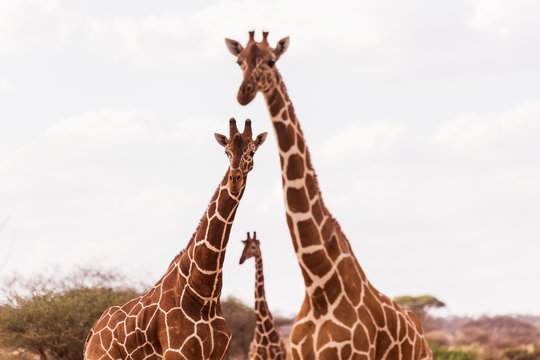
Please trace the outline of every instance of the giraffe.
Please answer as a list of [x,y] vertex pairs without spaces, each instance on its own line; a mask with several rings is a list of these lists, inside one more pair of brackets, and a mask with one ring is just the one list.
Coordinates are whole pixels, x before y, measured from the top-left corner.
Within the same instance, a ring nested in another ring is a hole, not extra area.
[[175,257],[163,276],[148,292],[123,304],[108,308],[93,326],[86,340],[84,352],[84,360],[109,359],[190,359],[223,359],[229,344],[231,331],[222,314],[220,302],[223,262],[231,228],[237,208],[245,190],[247,176],[253,167],[253,155],[266,139],[267,133],[260,133],[253,141],[250,119],[246,120],[243,133],[239,133],[235,120],[231,117],[229,125],[229,138],[220,134],[214,134],[218,143],[225,148],[230,164],[195,232],[184,250]]
[[259,240],[256,237],[256,232],[253,233],[253,238],[248,231],[246,240],[242,240],[244,247],[240,260],[240,264],[243,264],[245,260],[251,257],[255,258],[256,275],[255,288],[255,305],[256,325],[253,338],[249,347],[248,359],[253,360],[264,360],[268,359],[279,360],[285,360],[287,356],[286,348],[277,328],[267,303],[265,293],[263,266]]
[[237,59],[243,73],[243,80],[237,94],[237,100],[242,105],[250,104],[258,92],[262,93],[266,102],[277,139],[282,175],[286,218],[293,245],[305,284],[305,297],[294,324],[290,338],[292,359],[433,359],[432,354],[419,321],[415,314],[401,307],[376,289],[368,280],[354,255],[349,242],[337,221],[324,204],[306,142],[291,101],[275,63],[288,48],[289,36],[279,40],[275,48],[270,47],[267,38],[269,33],[264,31],[262,41],[258,42],[254,40],[254,31],[249,31],[249,39],[245,47],[235,40],[225,39],[228,49]]

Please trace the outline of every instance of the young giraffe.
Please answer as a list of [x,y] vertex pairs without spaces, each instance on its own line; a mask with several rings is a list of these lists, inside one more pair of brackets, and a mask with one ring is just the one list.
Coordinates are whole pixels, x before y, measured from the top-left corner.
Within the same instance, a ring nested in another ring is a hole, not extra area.
[[222,268],[231,227],[240,201],[244,192],[247,176],[253,167],[253,154],[266,139],[267,133],[260,134],[253,140],[250,120],[246,120],[243,134],[239,133],[234,119],[230,119],[230,138],[220,134],[214,136],[220,145],[225,147],[225,151],[230,161],[230,166],[212,198],[209,205],[187,247],[175,257],[162,278],[147,293],[124,304],[112,307],[106,310],[90,331],[85,343],[84,360],[109,359],[187,359],[191,360],[222,359],[226,353],[231,335],[231,330],[222,315],[220,301],[222,285]]
[[255,231],[252,239],[248,231],[247,239],[242,241],[244,244],[244,249],[240,259],[240,264],[243,264],[245,260],[251,257],[255,258],[256,273],[255,290],[255,303],[256,325],[253,338],[249,347],[248,359],[253,360],[264,360],[268,359],[281,360],[285,360],[287,357],[286,347],[280,335],[268,306],[265,295],[263,268],[260,246],[260,242],[256,237]]
[[338,223],[333,217],[324,204],[303,134],[280,74],[274,64],[287,49],[289,42],[289,37],[281,39],[275,48],[271,48],[267,40],[268,32],[263,32],[263,40],[259,42],[254,41],[254,32],[250,32],[249,40],[245,48],[237,41],[226,39],[227,48],[236,57],[243,72],[243,81],[236,97],[241,105],[245,105],[251,102],[258,92],[262,93],[266,101],[277,138],[281,165],[287,222],[296,254],[303,276],[306,289],[304,301],[296,320],[290,337],[293,359],[432,359],[432,354],[417,317],[411,312],[402,308],[374,288],[367,279]]

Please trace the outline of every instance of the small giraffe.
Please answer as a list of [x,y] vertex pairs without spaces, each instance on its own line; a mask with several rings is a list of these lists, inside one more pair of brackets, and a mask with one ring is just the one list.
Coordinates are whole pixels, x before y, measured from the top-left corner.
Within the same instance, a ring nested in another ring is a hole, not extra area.
[[252,30],[245,48],[235,40],[225,39],[228,49],[237,59],[243,73],[243,81],[237,94],[237,101],[243,105],[250,103],[259,91],[263,94],[269,110],[279,149],[287,221],[296,255],[303,275],[306,290],[303,304],[294,324],[290,339],[292,359],[432,359],[432,354],[419,321],[415,314],[399,306],[374,288],[368,280],[354,255],[349,243],[340,226],[324,204],[302,131],[286,89],[275,63],[286,50],[289,43],[288,37],[279,40],[275,48],[271,48],[267,40],[268,32],[263,32],[262,42],[256,42]]
[[248,359],[253,360],[264,360],[268,359],[283,360],[287,358],[287,353],[285,345],[276,326],[272,315],[269,310],[265,295],[263,267],[259,240],[256,237],[255,231],[252,239],[248,231],[247,239],[242,241],[244,244],[244,249],[240,259],[240,264],[243,264],[245,260],[251,257],[255,258],[256,273],[255,290],[255,303],[256,325],[253,338],[249,348]]
[[229,168],[214,194],[207,209],[186,248],[176,256],[161,279],[148,292],[126,303],[107,309],[93,326],[86,340],[84,352],[84,360],[111,359],[163,359],[167,360],[178,359],[201,360],[223,358],[229,345],[231,330],[222,315],[220,300],[222,285],[222,271],[226,248],[236,211],[245,189],[247,176],[253,167],[253,154],[266,139],[267,133],[260,134],[253,140],[250,120],[246,120],[243,133],[239,133],[235,120],[231,119],[229,124],[230,132],[229,138],[220,134],[215,134],[216,141],[224,147],[230,162]]

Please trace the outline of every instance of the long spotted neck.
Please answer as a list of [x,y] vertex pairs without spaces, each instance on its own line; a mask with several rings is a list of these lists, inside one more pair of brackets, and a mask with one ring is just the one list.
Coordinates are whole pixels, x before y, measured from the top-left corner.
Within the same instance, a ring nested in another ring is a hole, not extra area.
[[244,193],[245,183],[238,194],[231,194],[227,186],[227,180],[229,172],[227,172],[214,194],[206,211],[202,218],[199,226],[185,251],[186,256],[180,257],[180,270],[182,275],[187,278],[187,283],[194,296],[205,302],[218,300],[221,294],[222,286],[222,271],[226,248],[229,238],[231,227],[240,201]]
[[256,277],[255,282],[255,305],[256,323],[256,327],[255,331],[259,332],[261,335],[267,333],[270,328],[274,326],[273,318],[269,310],[266,299],[265,294],[263,266],[262,258],[260,254],[259,254],[255,256]]
[[325,283],[332,274],[331,267],[342,249],[337,245],[336,228],[337,223],[324,205],[318,183],[311,163],[309,151],[304,140],[304,136],[283,82],[277,69],[274,84],[263,92],[270,114],[277,139],[281,164],[284,195],[287,221],[294,247],[302,272],[308,293],[315,291],[318,284]]

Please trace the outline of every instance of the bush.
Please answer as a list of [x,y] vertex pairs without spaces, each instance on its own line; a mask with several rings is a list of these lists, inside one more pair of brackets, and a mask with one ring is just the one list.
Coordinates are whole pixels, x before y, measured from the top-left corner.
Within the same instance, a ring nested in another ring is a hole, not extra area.
[[406,296],[402,296],[396,297],[392,300],[401,306],[414,312],[422,323],[427,316],[427,314],[430,309],[445,307],[445,303],[441,301],[435,297],[430,295],[412,296],[404,295]]
[[450,345],[450,341],[449,337],[445,332],[436,330],[434,331],[426,332],[425,334],[425,338],[430,342],[428,343],[433,344],[439,346],[448,346]]
[[253,337],[256,321],[256,317],[253,309],[247,306],[239,300],[231,296],[229,297],[221,303],[223,315],[230,327],[232,332],[232,336],[226,359],[233,359],[237,358],[242,359],[247,358],[247,354],[249,349],[249,345]]
[[103,311],[110,306],[124,302],[137,296],[137,291],[132,288],[118,286],[120,277],[109,273],[85,269],[81,269],[74,273],[59,279],[52,277],[41,276],[30,280],[15,276],[10,282],[9,291],[6,295],[8,301],[0,307],[0,346],[12,348],[20,348],[39,355],[42,360],[49,359],[82,359],[85,338],[96,320],[100,317]]
[[504,352],[504,353],[508,360],[539,360],[540,358],[540,349],[538,349],[532,352],[529,352],[523,349],[509,349]]
[[475,353],[459,350],[461,349],[450,349],[440,346],[436,345],[432,345],[432,349],[434,357],[434,360],[477,360],[477,356]]

